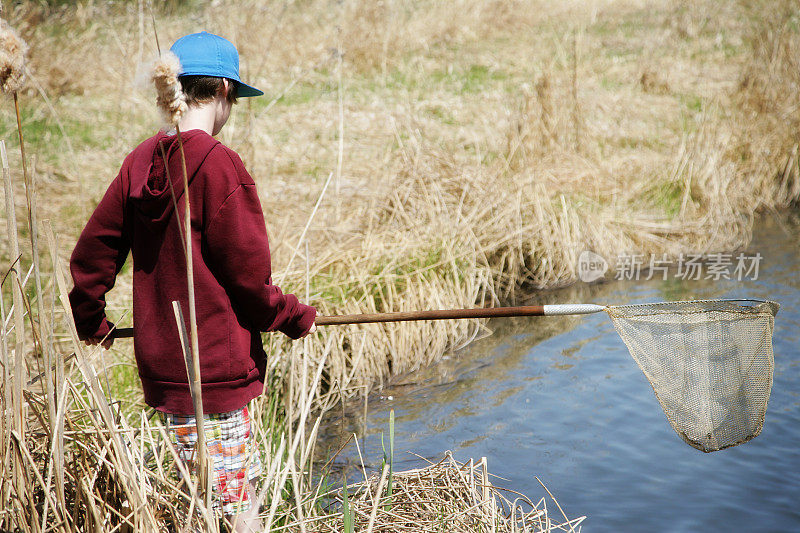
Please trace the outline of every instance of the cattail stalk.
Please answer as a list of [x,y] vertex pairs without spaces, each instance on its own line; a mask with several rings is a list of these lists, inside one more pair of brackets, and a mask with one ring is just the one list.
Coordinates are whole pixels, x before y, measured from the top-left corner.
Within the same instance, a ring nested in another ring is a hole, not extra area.
[[[175,127],[181,162],[184,190],[184,209],[183,242],[185,249],[187,280],[187,292],[189,307],[189,331],[191,350],[192,368],[197,384],[201,383],[201,378],[193,270],[193,252],[191,232],[191,205],[185,154],[179,123],[182,116],[187,110],[186,98],[178,79],[181,68],[178,58],[170,51],[161,55],[154,67],[152,78],[157,90],[157,104],[167,123]],[[206,503],[210,505],[210,476],[208,476],[208,465],[201,390],[198,385],[197,390],[192,389],[192,394],[198,438],[196,448],[196,454],[201,492],[205,497]],[[170,166],[165,158],[165,167]],[[188,378],[192,381],[190,373]]]
[[[207,466],[201,461],[205,461],[205,436],[203,429],[202,411],[202,388],[199,370],[199,361],[190,348],[189,334],[186,329],[186,324],[179,301],[173,301],[172,304],[184,357],[185,366],[189,380],[190,391],[196,415],[196,425],[198,433],[198,439],[195,452],[195,456],[198,467],[198,484],[203,492],[206,488],[206,480],[210,478]],[[208,525],[212,523],[207,513],[209,508],[210,500],[206,491],[205,505],[202,509]],[[191,506],[188,515],[192,515]],[[194,506],[194,500],[190,505]],[[200,439],[203,438],[202,446]],[[201,492],[201,497],[205,493]]]
[[[28,200],[30,196],[17,91],[21,88],[24,77],[27,45],[5,20],[0,19],[0,88],[4,93],[13,95],[22,160],[23,173]],[[22,391],[24,371],[24,333],[22,287],[18,264],[13,270],[11,281],[14,307],[16,344],[15,355],[14,394],[15,415],[19,414],[20,419],[15,424],[15,429],[23,440],[25,436],[22,418]],[[0,146],[5,187],[8,223],[7,227],[12,259],[17,262],[20,256],[17,227],[14,208],[13,189],[10,178],[10,172],[4,143]]]
[[184,184],[184,234],[186,258],[189,310],[189,317],[192,361],[193,369],[198,385],[196,392],[193,396],[193,402],[195,410],[198,435],[197,448],[198,466],[200,474],[199,479],[208,503],[208,498],[210,494],[210,477],[208,473],[206,446],[201,389],[201,373],[199,357],[199,344],[196,311],[193,270],[193,251],[191,231],[191,212],[185,154],[179,127],[176,124],[177,138],[179,147]]
[[[10,282],[12,286],[12,294],[14,321],[15,342],[14,355],[14,370],[11,400],[12,426],[14,431],[24,443],[25,437],[25,425],[23,397],[24,378],[26,371],[24,360],[25,348],[25,333],[23,307],[22,278],[19,271],[19,260],[20,256],[13,189],[7,155],[4,141],[0,141],[0,160],[2,160],[2,171],[4,184],[8,239],[11,256],[14,262],[10,274]],[[18,496],[22,495],[22,491],[25,486],[25,476],[21,463],[12,459],[13,471],[13,486]]]
[[[52,352],[47,344],[52,341],[47,329],[47,321],[43,319],[43,296],[38,248],[38,226],[36,218],[35,189],[33,178],[28,171],[19,99],[19,92],[24,80],[27,45],[6,22],[2,21],[0,25],[0,83],[4,92],[11,93],[13,97],[26,198],[27,216],[34,274],[35,306],[39,332],[39,348],[45,365],[45,392],[50,401],[46,401],[48,417],[52,426],[57,426],[55,387],[55,381],[52,370]],[[17,346],[14,377],[15,385],[15,394],[21,407],[21,381],[25,375],[23,371],[24,345],[20,346],[20,339],[24,344],[24,332],[21,319],[18,318],[22,311],[19,301],[15,303]],[[24,441],[25,435],[24,421],[20,419],[15,429]],[[33,313],[29,317],[34,337],[34,344],[37,337]],[[15,295],[19,290],[19,276],[15,276],[12,280]],[[63,482],[56,485],[59,498],[64,499]],[[4,175],[7,171],[7,159],[3,145],[3,157]],[[59,481],[63,481],[63,468],[57,470]],[[18,244],[12,256],[19,258]],[[9,181],[8,194],[12,194]],[[9,203],[13,208],[13,195]],[[16,235],[16,221],[14,220],[14,232]]]
[[13,187],[10,175],[10,170],[4,141],[0,140],[0,160],[2,160],[2,169],[4,185],[8,241],[10,249],[10,254],[13,259],[9,280],[12,286],[12,296],[15,334],[14,365],[12,400],[14,419],[14,428],[20,436],[24,438],[24,427],[22,413],[22,391],[23,387],[25,342],[22,285],[22,278],[19,272],[19,263],[20,253],[14,200]]
[[21,158],[21,163],[26,194],[26,201],[30,240],[32,249],[36,295],[37,316],[41,316],[41,280],[37,250],[37,231],[34,208],[33,191],[33,185],[28,172],[18,93],[24,79],[26,44],[7,23],[3,22],[0,26],[0,67],[2,71],[0,75],[3,91],[10,92],[13,96],[14,105]]
[[[10,348],[8,345],[8,332],[6,328],[6,312],[5,303],[2,292],[0,291],[0,325],[0,360],[2,363],[2,394],[0,397],[2,412],[7,413],[12,409],[11,362]],[[6,416],[0,417],[0,438],[4,442],[8,441],[8,436],[13,427],[13,421]],[[0,448],[0,464],[4,472],[11,472],[10,455],[10,450],[6,445]],[[7,492],[8,481],[5,476],[0,476],[0,494],[4,499]]]

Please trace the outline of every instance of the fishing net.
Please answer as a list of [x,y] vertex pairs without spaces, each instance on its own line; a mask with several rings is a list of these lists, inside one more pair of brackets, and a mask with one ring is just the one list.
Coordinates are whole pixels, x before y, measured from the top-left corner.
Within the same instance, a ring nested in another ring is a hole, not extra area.
[[715,451],[746,442],[759,434],[762,428],[773,379],[773,360],[772,337],[774,321],[779,305],[773,302],[750,300],[716,300],[613,306],[606,308],[615,327],[634,358],[648,379],[673,429],[690,445],[705,452]]

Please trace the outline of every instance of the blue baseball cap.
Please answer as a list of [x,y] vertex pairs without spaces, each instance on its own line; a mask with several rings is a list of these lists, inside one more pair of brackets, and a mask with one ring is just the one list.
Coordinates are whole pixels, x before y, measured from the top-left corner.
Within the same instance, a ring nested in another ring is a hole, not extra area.
[[236,81],[238,88],[237,97],[250,97],[263,95],[263,91],[250,86],[241,81],[239,75],[239,55],[235,46],[225,38],[203,31],[184,36],[177,40],[170,49],[178,58],[181,64],[182,71],[179,75],[197,75],[227,78]]

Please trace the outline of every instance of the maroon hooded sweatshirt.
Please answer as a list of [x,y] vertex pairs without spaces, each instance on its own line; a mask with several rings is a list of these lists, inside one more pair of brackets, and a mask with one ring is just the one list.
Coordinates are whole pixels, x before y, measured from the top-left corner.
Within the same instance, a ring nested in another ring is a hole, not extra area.
[[[278,330],[295,339],[305,334],[314,322],[315,310],[271,284],[270,256],[264,218],[254,182],[237,154],[200,129],[182,133],[189,185],[194,278],[204,413],[216,413],[237,410],[263,391],[267,358],[258,332]],[[171,301],[178,300],[188,318],[188,298],[185,256],[178,225],[183,225],[185,193],[177,139],[162,132],[140,144],[124,161],[120,171],[86,225],[72,255],[70,265],[74,286],[69,296],[78,333],[83,338],[105,336],[113,325],[105,317],[105,294],[114,286],[115,278],[131,250],[133,261],[133,310],[135,355],[147,405],[168,413],[194,414],[182,351]],[[162,144],[169,163],[168,173],[158,144]],[[177,199],[177,216],[170,191],[170,179]]]

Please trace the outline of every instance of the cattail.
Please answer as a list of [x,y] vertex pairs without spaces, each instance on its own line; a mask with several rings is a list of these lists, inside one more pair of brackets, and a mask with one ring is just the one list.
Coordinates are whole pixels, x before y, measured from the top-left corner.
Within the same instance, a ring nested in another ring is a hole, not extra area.
[[22,40],[14,29],[4,20],[0,18],[0,88],[5,93],[13,93],[17,91],[21,88],[24,79],[25,63],[25,55],[28,49],[27,44]]
[[166,52],[159,57],[153,67],[151,76],[157,91],[157,104],[166,122],[172,126],[177,125],[183,114],[187,110],[186,97],[181,87],[178,76],[181,71],[181,66],[178,58],[173,52]]
[[[197,432],[196,455],[199,474],[200,493],[205,496],[207,505],[210,505],[210,477],[208,473],[208,454],[203,417],[199,348],[194,287],[192,242],[191,235],[191,210],[186,160],[180,128],[178,124],[182,116],[187,109],[186,96],[181,87],[178,77],[182,69],[178,58],[172,51],[159,56],[153,67],[152,78],[157,90],[157,104],[163,117],[168,124],[175,127],[181,162],[184,188],[187,192],[184,196],[184,220],[183,229],[186,263],[189,312],[189,334],[190,350],[186,352],[187,369],[191,394],[194,406]],[[185,326],[179,304],[174,302],[179,329]],[[180,339],[182,343],[187,344],[185,332]],[[189,371],[189,356],[191,356],[191,371]],[[173,201],[176,202],[173,190]],[[168,166],[165,155],[165,164]]]

